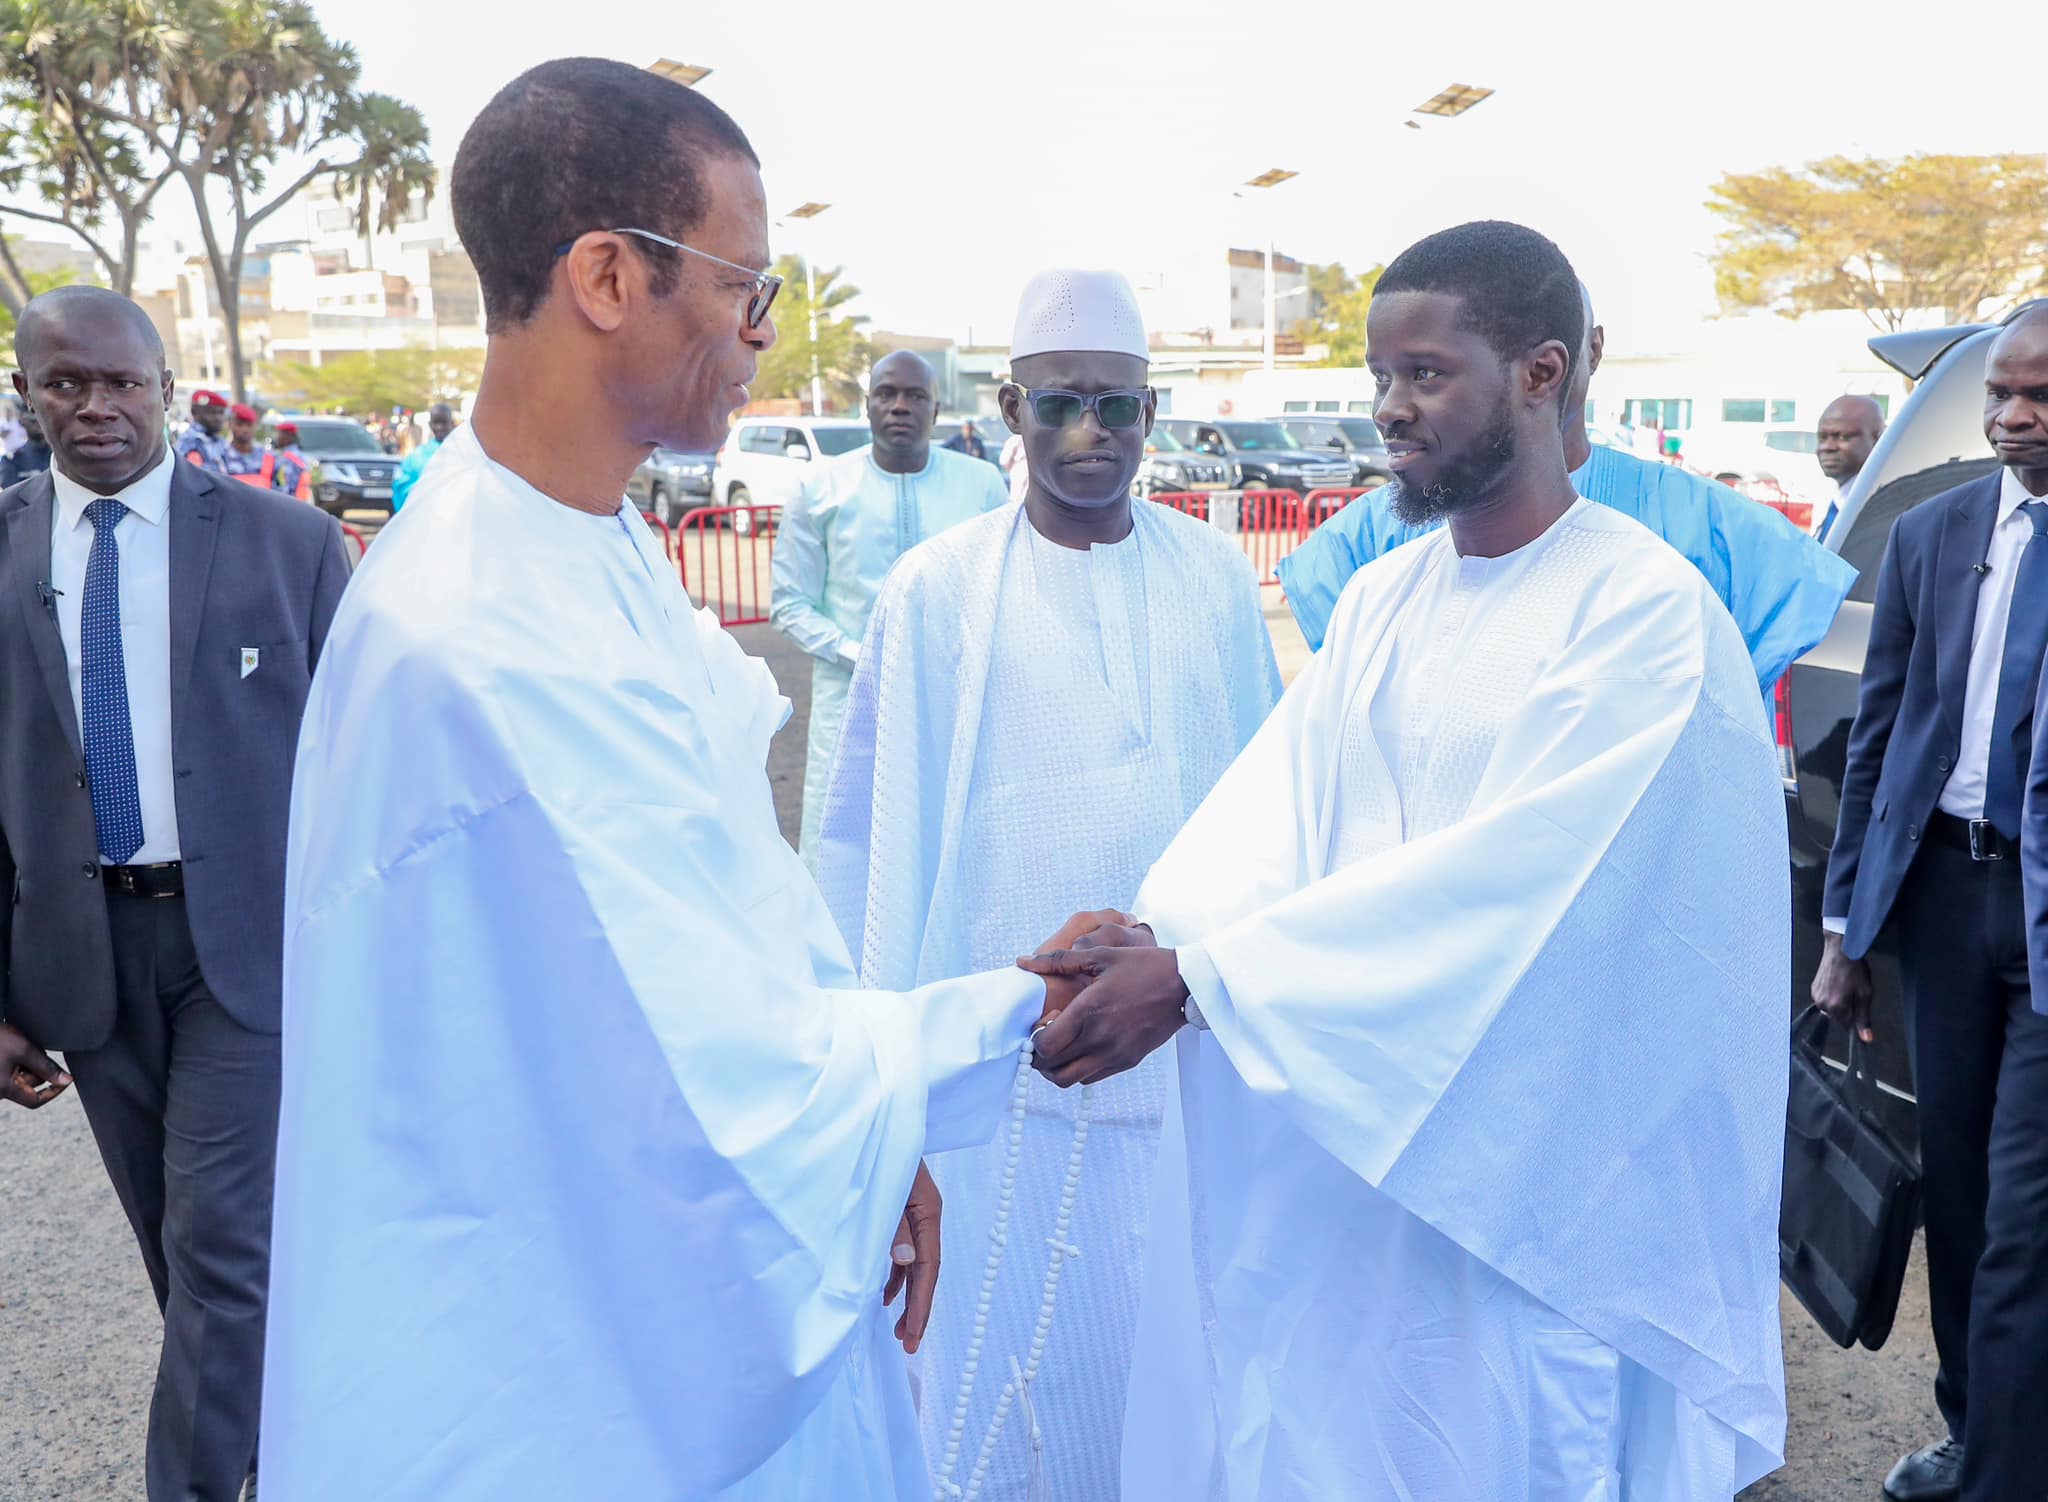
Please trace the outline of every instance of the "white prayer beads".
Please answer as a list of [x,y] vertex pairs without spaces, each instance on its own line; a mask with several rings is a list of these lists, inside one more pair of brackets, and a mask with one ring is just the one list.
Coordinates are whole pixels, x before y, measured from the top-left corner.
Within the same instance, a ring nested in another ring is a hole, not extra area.
[[1017,1173],[1021,1161],[1035,1038],[1026,1038],[1015,1081],[987,1258],[941,1469],[935,1485],[935,1502],[976,1502],[1012,1404],[1022,1400],[1029,1420],[1034,1457],[1042,1455],[1042,1433],[1030,1404],[1029,1388],[1042,1363],[1064,1263],[1081,1252],[1068,1239],[1088,1130],[1091,1087],[1081,1086],[1067,1171],[1051,1237],[1039,1311],[1026,1361],[1020,1370],[1014,1353],[1009,1359],[1011,1377],[1002,1390],[965,1487],[952,1480],[961,1457],[969,1410],[999,1273],[1006,1248]]

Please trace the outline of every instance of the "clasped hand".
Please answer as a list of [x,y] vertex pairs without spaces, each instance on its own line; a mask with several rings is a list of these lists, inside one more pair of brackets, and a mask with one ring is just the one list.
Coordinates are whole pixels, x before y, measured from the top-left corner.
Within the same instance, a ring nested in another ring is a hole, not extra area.
[[1133,1068],[1173,1036],[1184,1023],[1187,989],[1181,979],[1175,952],[1159,948],[1151,931],[1128,914],[1112,909],[1077,914],[1034,955],[1018,959],[1020,967],[1047,980],[1046,1010],[1035,1032],[1034,1067],[1056,1085],[1092,1084]]

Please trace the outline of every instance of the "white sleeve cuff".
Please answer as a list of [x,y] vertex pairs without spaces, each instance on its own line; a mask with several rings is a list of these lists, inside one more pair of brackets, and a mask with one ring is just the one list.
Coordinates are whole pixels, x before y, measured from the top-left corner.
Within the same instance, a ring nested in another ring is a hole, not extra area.
[[1822,927],[1824,932],[1837,935],[1846,935],[1847,923],[1846,917],[1822,916]]

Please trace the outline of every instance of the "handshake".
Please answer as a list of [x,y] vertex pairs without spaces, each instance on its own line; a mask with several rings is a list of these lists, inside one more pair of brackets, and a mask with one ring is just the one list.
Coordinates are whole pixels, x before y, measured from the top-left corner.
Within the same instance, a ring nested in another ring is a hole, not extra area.
[[1034,1068],[1059,1087],[1092,1084],[1135,1067],[1185,1025],[1188,991],[1180,976],[1176,952],[1158,947],[1152,931],[1128,914],[1111,909],[1077,913],[1033,955],[1018,959],[1019,967],[1045,978],[1047,989],[1044,1011],[1034,1031]]

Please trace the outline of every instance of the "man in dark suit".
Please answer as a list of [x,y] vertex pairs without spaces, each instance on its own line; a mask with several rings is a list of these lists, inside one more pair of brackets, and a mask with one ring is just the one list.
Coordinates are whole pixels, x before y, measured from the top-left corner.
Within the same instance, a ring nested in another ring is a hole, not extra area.
[[32,300],[17,323],[15,388],[40,416],[54,451],[53,469],[0,494],[0,886],[12,896],[0,934],[0,1097],[33,1110],[75,1081],[113,1186],[134,1228],[166,1328],[149,1423],[147,1478],[151,1502],[235,1502],[252,1468],[257,1435],[278,1089],[284,856],[290,783],[299,722],[315,661],[349,570],[339,531],[323,512],[172,461],[164,437],[173,384],[156,331],[135,304],[101,288],[68,286]]
[[2048,632],[2048,384],[2048,307],[2018,315],[1992,344],[1986,367],[1985,431],[2005,468],[1911,509],[1895,523],[1882,565],[1824,901],[1828,935],[1812,996],[1830,1015],[1870,1036],[1868,950],[1888,925],[1897,940],[1919,1113],[1931,1303],[1940,1368],[1935,1391],[1950,1437],[1902,1459],[1885,1484],[1890,1498],[2034,1502],[2048,1496],[2048,1019],[2031,1006],[2020,852],[2022,793],[2036,736],[2034,710]]

